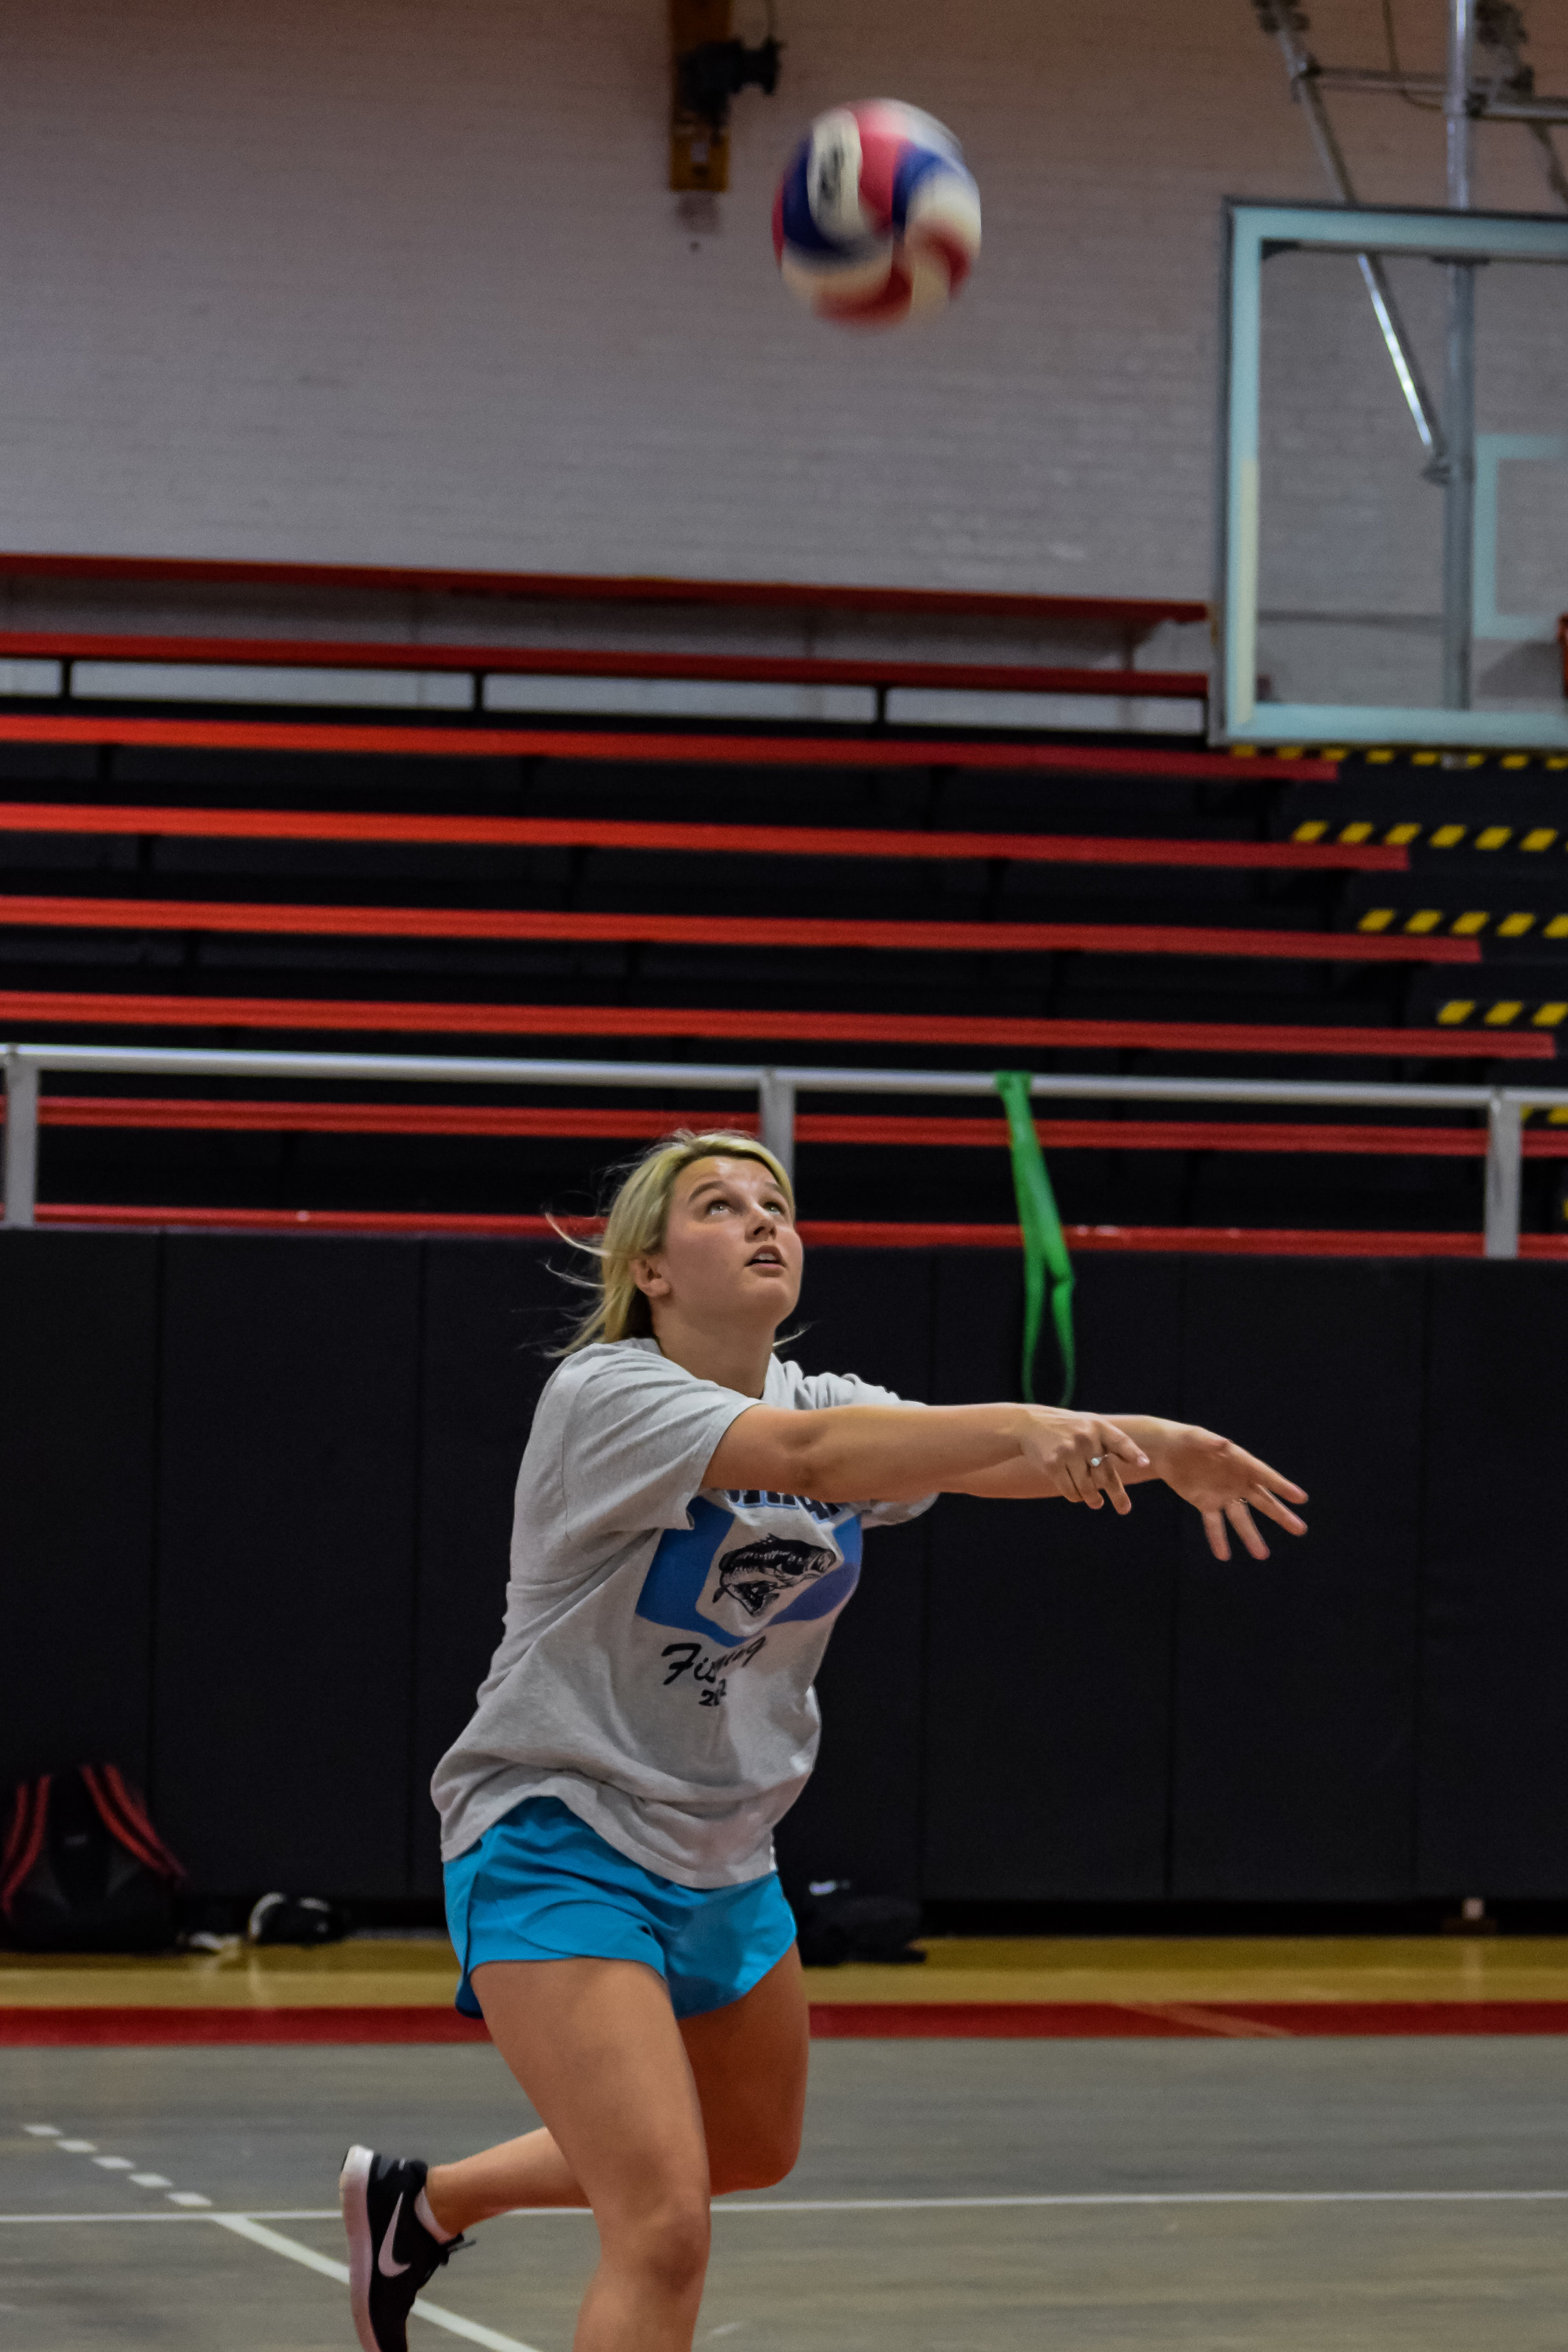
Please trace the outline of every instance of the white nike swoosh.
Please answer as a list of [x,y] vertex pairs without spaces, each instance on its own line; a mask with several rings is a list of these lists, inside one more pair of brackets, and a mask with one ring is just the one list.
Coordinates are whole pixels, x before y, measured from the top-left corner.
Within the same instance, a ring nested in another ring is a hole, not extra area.
[[393,2278],[406,2271],[410,2264],[391,2259],[395,2235],[404,2200],[403,2192],[400,2193],[380,2246],[377,2260],[377,2269],[384,2277]]

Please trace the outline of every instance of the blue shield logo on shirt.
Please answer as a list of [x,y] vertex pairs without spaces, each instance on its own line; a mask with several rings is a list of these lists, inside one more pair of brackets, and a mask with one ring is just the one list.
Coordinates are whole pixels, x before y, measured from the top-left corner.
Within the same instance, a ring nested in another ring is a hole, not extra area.
[[857,1515],[822,1519],[795,1497],[746,1498],[748,1507],[734,1512],[700,1495],[689,1505],[690,1528],[664,1533],[647,1572],[635,1613],[660,1626],[700,1633],[725,1647],[735,1647],[766,1628],[830,1616],[847,1601],[858,1580],[862,1530]]

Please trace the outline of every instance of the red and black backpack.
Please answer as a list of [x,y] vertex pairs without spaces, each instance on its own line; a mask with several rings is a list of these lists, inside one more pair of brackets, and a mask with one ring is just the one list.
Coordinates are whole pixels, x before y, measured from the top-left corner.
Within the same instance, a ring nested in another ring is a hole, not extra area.
[[185,1873],[157,1834],[140,1798],[113,1764],[103,1764],[41,1776],[13,1790],[0,1860],[0,1917],[13,1944],[32,1950],[132,1951],[160,1949],[174,1940],[175,1891]]

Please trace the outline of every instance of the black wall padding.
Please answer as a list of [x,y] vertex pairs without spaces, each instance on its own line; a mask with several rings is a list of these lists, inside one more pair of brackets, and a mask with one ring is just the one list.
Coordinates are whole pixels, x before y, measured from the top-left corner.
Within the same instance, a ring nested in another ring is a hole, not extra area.
[[1171,1894],[1194,1899],[1319,1900],[1407,1897],[1415,1893],[1415,1769],[1423,1329],[1426,1269],[1420,1265],[1188,1263],[1183,1391],[1186,1416],[1224,1432],[1309,1489],[1308,1539],[1265,1526],[1272,1559],[1256,1564],[1233,1536],[1229,1565],[1213,1559],[1195,1513],[1183,1511],[1175,1672],[1175,1748]]
[[[1192,1514],[1156,1486],[1137,1489],[1130,1520],[1063,1504],[944,1500],[921,1522],[868,1538],[865,1574],[820,1677],[826,1730],[818,1775],[778,1839],[786,1880],[847,1876],[866,1888],[952,1899],[1399,1899],[1412,1895],[1568,1897],[1568,1610],[1559,1473],[1568,1374],[1560,1336],[1568,1266],[1087,1257],[1079,1263],[1080,1402],[1110,1411],[1165,1410],[1222,1427],[1311,1490],[1308,1542],[1276,1537],[1269,1564],[1211,1562]],[[547,1269],[559,1244],[58,1233],[0,1234],[0,1536],[5,1570],[0,1664],[0,1770],[7,1777],[106,1756],[146,1779],[160,1825],[207,1887],[398,1897],[437,1889],[429,1769],[461,1727],[501,1625],[513,1482],[563,1296]],[[1000,1397],[1016,1391],[1021,1268],[1011,1252],[823,1252],[811,1261],[795,1355],[942,1402]]]
[[418,1244],[378,1240],[171,1234],[165,1240],[153,1799],[163,1831],[200,1882],[226,1889],[266,1887],[349,1895],[401,1892],[406,1884],[422,1253]]
[[1568,1893],[1568,1548],[1564,1505],[1564,1433],[1568,1428],[1568,1266],[1457,1264],[1435,1269],[1428,1375],[1428,1456],[1423,1654],[1420,1876],[1425,1890],[1558,1898]]
[[[1175,1580],[1173,1507],[1163,1488],[1137,1488],[1130,1517],[1056,1500],[1013,1503],[945,1496],[933,1515],[930,1638],[927,1659],[925,1894],[952,1899],[1156,1899],[1165,1891],[1172,1630]],[[1111,1411],[1175,1409],[1179,1388],[1181,1269],[1177,1262],[1100,1257],[1080,1263],[1076,1300],[1080,1360],[1078,1402]],[[1016,1394],[1022,1307],[1018,1261],[1004,1253],[956,1250],[938,1255],[935,1402],[966,1402]]]
[[[409,1822],[413,1891],[428,1896],[441,1892],[437,1826],[427,1787],[434,1766],[466,1722],[502,1629],[514,1490],[535,1402],[554,1364],[546,1351],[563,1333],[571,1295],[549,1270],[546,1253],[500,1242],[451,1239],[426,1245],[418,1547]],[[565,1263],[571,1253],[559,1244],[547,1257]]]
[[100,1759],[117,1760],[136,1778],[145,1780],[150,1716],[157,1370],[157,1240],[151,1236],[8,1233],[0,1257],[0,1789],[13,1779]]
[[[776,1841],[781,1874],[792,1895],[817,1878],[847,1879],[867,1892],[921,1895],[921,1677],[931,1514],[865,1535],[860,1587],[836,1628],[817,1685],[824,1727],[817,1770],[804,1795],[781,1825]],[[848,1371],[916,1399],[931,1395],[933,1299],[930,1255],[837,1249],[809,1259],[800,1316],[801,1336],[783,1350],[808,1371]]]

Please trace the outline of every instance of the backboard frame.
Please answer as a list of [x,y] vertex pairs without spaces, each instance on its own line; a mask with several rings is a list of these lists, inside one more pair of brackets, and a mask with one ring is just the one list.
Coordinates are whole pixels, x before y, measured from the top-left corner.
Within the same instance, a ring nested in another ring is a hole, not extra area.
[[[1568,216],[1478,213],[1326,204],[1276,205],[1227,198],[1225,208],[1226,236],[1219,486],[1216,540],[1215,676],[1209,702],[1211,740],[1218,744],[1339,743],[1545,751],[1568,748],[1568,705],[1560,712],[1276,703],[1257,698],[1262,296],[1263,264],[1273,252],[1300,248],[1318,252],[1568,264]],[[1490,581],[1496,549],[1489,549],[1481,572]]]

